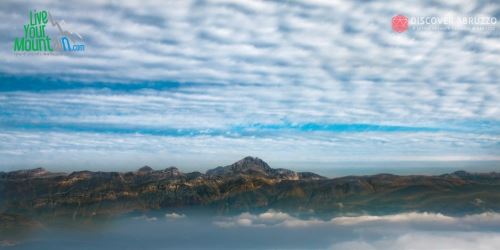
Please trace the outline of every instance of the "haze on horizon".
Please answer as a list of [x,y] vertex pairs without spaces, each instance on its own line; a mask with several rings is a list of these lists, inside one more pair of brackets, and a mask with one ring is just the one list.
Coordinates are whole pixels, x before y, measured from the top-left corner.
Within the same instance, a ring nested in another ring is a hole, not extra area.
[[[400,34],[391,31],[390,20],[396,14],[409,15],[493,16],[500,20],[500,5],[492,1],[459,1],[439,4],[429,1],[409,4],[399,1],[381,3],[353,1],[264,2],[256,1],[126,1],[120,3],[92,1],[79,4],[78,9],[71,2],[6,0],[0,3],[0,41],[0,171],[41,166],[51,170],[105,170],[135,169],[146,164],[158,169],[174,165],[185,171],[202,170],[232,163],[247,155],[258,156],[274,167],[286,167],[302,171],[323,169],[342,172],[344,168],[415,169],[435,168],[450,169],[462,167],[470,171],[499,170],[500,152],[500,44],[498,28],[492,32],[471,30],[411,31]],[[87,50],[79,55],[47,56],[18,56],[12,52],[13,38],[22,34],[30,9],[46,9],[55,17],[83,36]]]

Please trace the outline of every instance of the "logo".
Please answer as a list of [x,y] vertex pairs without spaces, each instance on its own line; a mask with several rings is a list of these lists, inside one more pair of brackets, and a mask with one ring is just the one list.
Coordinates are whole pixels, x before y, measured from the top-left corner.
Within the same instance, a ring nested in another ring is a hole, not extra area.
[[396,32],[400,33],[405,32],[408,28],[409,23],[407,17],[402,15],[397,15],[392,18],[392,29]]
[[392,29],[394,32],[401,33],[408,30],[417,31],[448,31],[455,30],[460,31],[464,30],[477,31],[496,31],[497,21],[496,17],[482,16],[452,16],[448,15],[444,16],[409,16],[397,15],[392,18]]
[[85,51],[85,46],[83,38],[80,34],[66,30],[63,26],[64,22],[55,20],[49,12],[45,10],[39,11],[34,10],[29,12],[28,22],[23,25],[23,36],[14,38],[13,51],[16,52],[27,52],[50,53],[66,53],[81,52]]

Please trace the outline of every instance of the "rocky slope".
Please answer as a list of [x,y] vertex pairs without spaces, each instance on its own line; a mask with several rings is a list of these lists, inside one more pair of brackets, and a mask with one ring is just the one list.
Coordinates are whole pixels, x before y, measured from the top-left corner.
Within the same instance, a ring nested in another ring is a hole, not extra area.
[[24,170],[5,173],[0,171],[0,213],[51,217],[55,216],[78,217],[111,216],[137,210],[147,210],[181,208],[201,208],[223,213],[228,213],[270,208],[298,212],[313,211],[328,214],[345,214],[360,213],[381,214],[408,211],[424,211],[457,214],[491,211],[500,211],[500,174],[494,173],[473,174],[461,171],[438,176],[401,176],[386,174],[367,176],[352,176],[330,179],[309,172],[296,172],[285,169],[274,169],[259,158],[247,157],[233,164],[209,170],[204,174],[199,172],[185,173],[174,167],[156,171],[146,166],[135,172],[102,172],[80,171],[69,174],[49,172],[43,169]]

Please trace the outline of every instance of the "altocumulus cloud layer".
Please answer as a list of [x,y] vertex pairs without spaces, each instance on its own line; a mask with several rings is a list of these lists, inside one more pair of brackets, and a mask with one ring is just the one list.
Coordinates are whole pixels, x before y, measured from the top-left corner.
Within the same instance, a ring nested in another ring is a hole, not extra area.
[[[0,11],[2,21],[0,25],[1,56],[0,73],[0,168],[6,169],[39,165],[63,167],[103,167],[114,163],[124,166],[177,164],[181,165],[224,164],[248,154],[256,155],[279,165],[280,161],[321,162],[364,160],[499,160],[500,144],[500,87],[499,83],[500,47],[498,26],[493,31],[477,30],[410,31],[399,35],[391,31],[390,20],[396,14],[411,16],[482,16],[499,18],[500,4],[495,1],[450,1],[443,3],[424,1],[410,4],[399,1],[383,2],[300,1],[296,2],[266,1],[84,1],[77,4],[54,1],[2,1]],[[21,35],[31,9],[48,10],[56,19],[64,20],[67,29],[80,33],[86,41],[86,51],[79,56],[19,56],[12,53],[13,38]]]

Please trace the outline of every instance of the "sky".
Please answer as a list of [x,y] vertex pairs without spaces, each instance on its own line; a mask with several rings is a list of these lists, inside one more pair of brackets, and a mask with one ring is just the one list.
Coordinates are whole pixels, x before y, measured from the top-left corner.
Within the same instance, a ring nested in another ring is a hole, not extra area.
[[[334,169],[353,166],[383,167],[390,163],[397,168],[428,166],[467,166],[478,169],[487,162],[489,168],[500,169],[500,30],[497,23],[489,30],[473,29],[474,25],[449,24],[449,29],[432,29],[431,25],[423,25],[421,30],[410,29],[400,34],[391,29],[391,18],[398,14],[410,17],[483,17],[500,19],[500,3],[496,1],[321,1],[84,1],[77,2],[4,0],[0,4],[0,171],[36,167],[67,170],[86,169],[117,170],[134,169],[147,164],[158,170],[173,165],[186,169],[205,169],[228,164],[248,155],[261,157],[272,166],[304,170],[322,168]],[[46,10],[67,29],[80,34],[85,42],[85,51],[58,55],[19,55],[13,51],[14,39],[23,35],[23,25],[29,21],[29,10]]]

